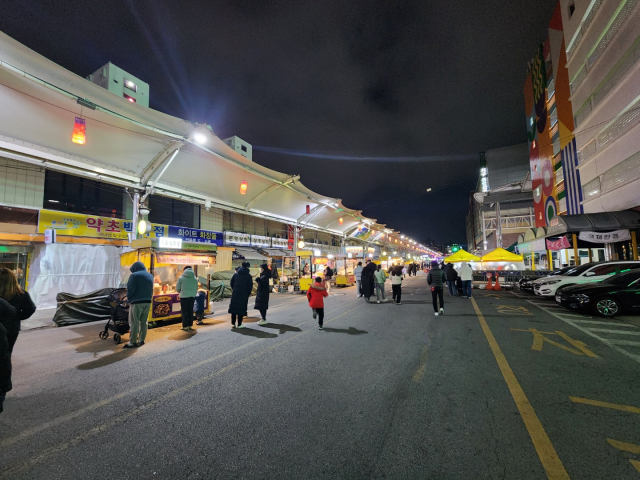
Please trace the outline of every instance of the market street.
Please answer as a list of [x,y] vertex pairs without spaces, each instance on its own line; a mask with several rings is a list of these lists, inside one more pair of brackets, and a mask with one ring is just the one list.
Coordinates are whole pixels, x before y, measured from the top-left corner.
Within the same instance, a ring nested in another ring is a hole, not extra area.
[[303,295],[272,295],[267,326],[257,327],[257,313],[251,310],[246,329],[231,331],[227,314],[216,315],[192,333],[180,331],[178,323],[151,330],[145,347],[129,351],[97,336],[103,323],[23,332],[14,351],[14,385],[0,417],[0,479],[43,478],[423,478],[468,479],[476,478],[629,479],[640,477],[640,327],[621,319],[610,322],[557,309],[553,303],[519,293],[474,291],[474,300],[445,297],[446,315],[434,317],[424,274],[405,279],[402,305],[366,303],[355,295],[355,288],[334,289],[326,302],[325,330],[319,332]]

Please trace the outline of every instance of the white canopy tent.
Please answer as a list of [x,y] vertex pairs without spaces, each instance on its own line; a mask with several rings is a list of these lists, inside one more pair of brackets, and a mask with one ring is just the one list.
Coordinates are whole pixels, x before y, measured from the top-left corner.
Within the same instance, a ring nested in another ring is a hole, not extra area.
[[[345,208],[340,200],[318,194],[305,187],[297,176],[281,173],[261,166],[248,160],[229,147],[205,125],[198,125],[130,102],[61,67],[0,32],[0,104],[3,108],[0,117],[0,155],[52,169],[133,188],[152,188],[156,193],[206,205],[210,204],[235,211],[341,235],[352,230],[363,221],[374,222],[361,216],[361,212]],[[86,119],[87,140],[85,146],[71,143],[71,135],[76,115]],[[240,185],[244,180],[249,185],[245,196],[240,193]],[[195,141],[194,133],[204,134],[205,140],[202,144]]]

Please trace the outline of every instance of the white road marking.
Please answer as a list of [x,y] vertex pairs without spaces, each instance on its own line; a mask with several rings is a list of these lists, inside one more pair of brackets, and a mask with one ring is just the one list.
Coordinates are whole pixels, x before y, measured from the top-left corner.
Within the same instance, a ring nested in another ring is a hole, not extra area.
[[635,335],[640,335],[640,331],[618,330],[613,330],[602,328],[590,328],[589,330],[593,332],[600,332],[614,334]]
[[573,320],[576,322],[588,324],[602,325],[613,326],[625,327],[634,328],[639,328],[633,324],[629,324],[613,322],[598,321],[592,320]]
[[[611,342],[617,345],[635,346],[640,347],[640,342],[636,341],[624,340],[620,339],[610,339]],[[639,354],[635,356],[640,357]]]

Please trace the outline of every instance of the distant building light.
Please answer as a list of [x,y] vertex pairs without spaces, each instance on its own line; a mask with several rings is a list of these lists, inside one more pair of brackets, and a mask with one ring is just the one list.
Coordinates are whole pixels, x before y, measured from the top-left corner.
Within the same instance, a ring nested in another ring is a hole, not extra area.
[[124,87],[134,92],[137,92],[137,85],[133,82],[127,79],[124,79],[123,84],[124,82]]
[[136,99],[126,94],[123,94],[123,97],[128,100],[128,101],[132,103],[136,103]]
[[198,132],[193,135],[193,137],[194,141],[199,144],[203,145],[206,143],[207,139],[206,135],[205,134],[201,132]]

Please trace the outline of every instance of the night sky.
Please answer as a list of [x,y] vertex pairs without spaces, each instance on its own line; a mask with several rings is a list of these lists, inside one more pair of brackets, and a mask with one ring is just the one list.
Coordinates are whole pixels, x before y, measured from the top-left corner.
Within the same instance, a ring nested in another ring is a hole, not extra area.
[[465,219],[470,191],[474,188],[478,172],[478,151],[526,142],[523,90],[527,62],[547,35],[547,28],[556,0],[311,1],[307,0],[257,1],[154,1],[3,0],[0,30],[78,75],[85,76],[110,61],[150,84],[150,107],[195,122],[207,122],[222,139],[235,134],[254,145],[254,161],[282,172],[301,175],[303,184],[320,193],[343,199],[346,206],[364,210],[364,214],[422,241],[465,243]]

